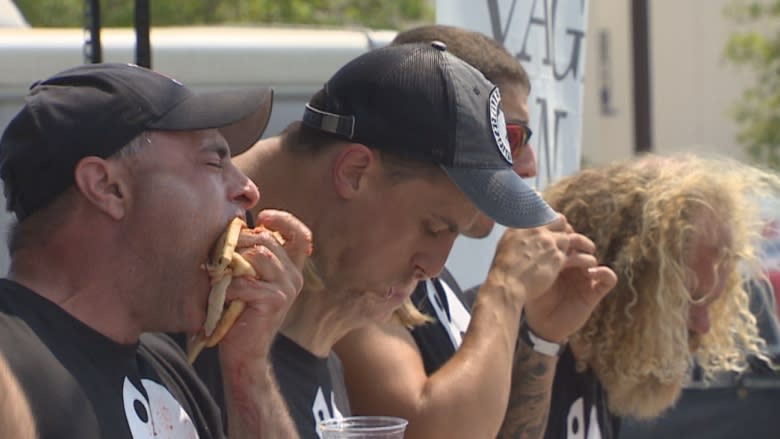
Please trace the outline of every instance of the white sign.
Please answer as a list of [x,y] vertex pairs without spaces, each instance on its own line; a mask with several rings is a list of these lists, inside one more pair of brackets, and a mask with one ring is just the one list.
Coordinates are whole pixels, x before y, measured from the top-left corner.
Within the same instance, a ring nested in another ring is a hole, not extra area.
[[[585,65],[585,42],[587,22],[587,0],[437,0],[436,9],[437,23],[457,26],[481,32],[501,42],[519,61],[528,73],[532,86],[528,101],[533,135],[531,143],[536,151],[538,162],[538,174],[533,183],[539,188],[560,177],[572,173],[580,168],[582,120],[582,101]],[[494,247],[504,228],[499,227],[485,240],[477,241],[460,237],[447,264],[463,287],[470,287],[482,282],[492,259]]]

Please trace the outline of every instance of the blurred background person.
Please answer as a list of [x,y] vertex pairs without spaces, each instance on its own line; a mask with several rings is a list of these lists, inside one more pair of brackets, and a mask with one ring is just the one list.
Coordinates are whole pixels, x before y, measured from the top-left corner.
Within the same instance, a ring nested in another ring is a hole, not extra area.
[[572,336],[557,367],[546,438],[566,438],[586,431],[586,437],[617,438],[621,418],[654,419],[676,402],[695,360],[706,379],[721,371],[745,371],[751,356],[765,358],[765,343],[759,334],[749,303],[746,279],[762,276],[759,255],[763,225],[759,212],[762,197],[777,196],[780,186],[779,176],[726,158],[708,158],[694,155],[650,156],[585,170],[554,183],[543,192],[547,201],[568,218],[572,226],[596,242],[598,258],[618,273],[618,285],[596,308],[584,327]]

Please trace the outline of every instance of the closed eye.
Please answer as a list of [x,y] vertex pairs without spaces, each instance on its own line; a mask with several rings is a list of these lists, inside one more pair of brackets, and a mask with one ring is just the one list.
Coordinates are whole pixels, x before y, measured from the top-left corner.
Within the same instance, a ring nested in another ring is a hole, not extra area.
[[229,160],[229,152],[227,148],[220,145],[215,145],[215,146],[207,150],[207,165],[213,167],[220,169],[224,168],[226,161]]
[[445,228],[440,225],[435,224],[429,221],[424,224],[423,228],[426,235],[434,238],[438,236]]
[[441,236],[444,234],[451,235],[455,235],[458,233],[458,229],[456,225],[435,221],[437,222],[430,222],[425,226],[425,230],[426,234],[432,237],[436,238]]

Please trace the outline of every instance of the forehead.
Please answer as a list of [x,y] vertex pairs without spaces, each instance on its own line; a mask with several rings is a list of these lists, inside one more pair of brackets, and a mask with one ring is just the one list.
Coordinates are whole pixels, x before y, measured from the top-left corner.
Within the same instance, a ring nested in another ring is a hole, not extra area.
[[[694,228],[687,256],[687,267],[693,271],[701,283],[716,275],[714,271],[716,265],[726,262],[723,258],[734,248],[733,235],[726,222],[722,219],[717,218],[713,213],[709,211],[700,215],[694,222]],[[729,270],[734,268],[730,263],[721,266],[721,270]],[[726,275],[722,271],[719,275]],[[694,291],[694,297],[698,293]]]
[[195,150],[200,150],[205,148],[212,149],[226,150],[229,153],[227,142],[217,129],[205,129],[207,130],[185,131],[153,131],[149,133],[150,139],[156,143],[162,143],[172,145],[179,145],[185,148]]
[[691,241],[691,253],[697,251],[702,252],[708,249],[720,250],[733,248],[733,234],[728,223],[728,219],[723,217],[723,215],[713,211],[709,208],[702,208],[692,224],[694,228]]

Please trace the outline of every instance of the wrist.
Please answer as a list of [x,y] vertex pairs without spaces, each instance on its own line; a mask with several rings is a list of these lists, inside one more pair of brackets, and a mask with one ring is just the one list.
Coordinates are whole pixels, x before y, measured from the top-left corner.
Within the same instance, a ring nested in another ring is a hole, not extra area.
[[480,300],[489,302],[498,307],[506,307],[511,310],[514,315],[520,315],[526,303],[527,294],[524,285],[511,282],[505,279],[503,281],[500,276],[495,273],[491,273],[483,284],[481,285],[476,297],[475,302]]
[[524,343],[530,347],[536,352],[551,357],[559,357],[568,342],[565,340],[561,342],[553,341],[544,338],[536,334],[529,326],[526,319],[524,317],[521,321],[519,336],[519,342]]
[[268,383],[273,381],[273,374],[270,360],[266,358],[250,360],[246,358],[227,358],[223,356],[220,361],[223,381],[227,388],[239,388],[248,386],[257,387],[263,387]]

